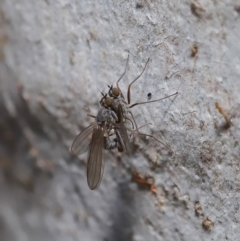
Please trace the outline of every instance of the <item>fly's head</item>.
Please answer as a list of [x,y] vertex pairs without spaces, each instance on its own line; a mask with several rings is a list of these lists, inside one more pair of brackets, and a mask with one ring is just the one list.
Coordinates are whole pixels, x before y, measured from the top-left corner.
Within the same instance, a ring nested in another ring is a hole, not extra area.
[[116,87],[110,86],[108,84],[109,89],[108,94],[108,96],[112,98],[111,109],[115,112],[117,112],[118,108],[119,103],[120,104],[123,104],[124,106],[127,105],[127,102],[126,102],[124,97],[118,85],[118,83]]
[[118,87],[109,86],[108,85],[109,89],[108,95],[113,98],[117,98],[121,95],[121,91],[119,87],[117,86]]
[[107,109],[111,109],[111,108],[113,104],[113,98],[112,98],[106,95],[108,94],[105,94],[105,95],[102,93],[103,96],[101,100],[100,101],[100,105],[103,107]]

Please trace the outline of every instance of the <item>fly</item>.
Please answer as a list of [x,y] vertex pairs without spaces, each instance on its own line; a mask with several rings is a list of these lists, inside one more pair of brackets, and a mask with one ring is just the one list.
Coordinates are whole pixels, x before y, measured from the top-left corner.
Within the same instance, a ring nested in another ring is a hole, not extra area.
[[[140,132],[133,115],[130,109],[134,107],[134,106],[151,103],[163,100],[164,99],[174,96],[178,94],[178,92],[175,92],[175,93],[165,97],[159,99],[131,104],[131,86],[141,77],[145,70],[148,64],[149,60],[149,58],[147,61],[141,73],[128,85],[127,94],[127,101],[125,98],[119,86],[119,82],[123,77],[125,75],[128,64],[129,58],[129,54],[128,56],[124,72],[123,73],[118,80],[116,84],[116,87],[110,86],[109,85],[108,98],[105,94],[105,99],[108,103],[107,108],[111,108],[118,116],[119,122],[115,125],[117,126],[125,144],[125,150],[127,150],[127,152],[130,152],[129,146],[130,147],[127,131],[128,130],[132,132],[136,132],[138,134],[148,136],[154,139],[166,147],[171,150],[167,145],[157,139],[153,136],[141,133]],[[125,127],[125,122],[130,121],[132,125],[132,130]],[[106,103],[100,102],[101,105],[106,107]],[[111,97],[112,101],[108,101]],[[130,116],[127,115],[130,114]]]
[[[108,94],[102,94],[103,96],[100,102],[101,107],[96,116],[88,114],[88,116],[95,118],[95,122],[89,126],[75,138],[71,147],[71,152],[75,155],[79,155],[87,151],[88,151],[87,164],[87,179],[88,185],[91,190],[96,189],[99,185],[102,179],[104,168],[103,149],[109,150],[112,149],[117,148],[119,152],[125,152],[130,155],[131,151],[130,143],[127,131],[151,137],[169,149],[169,147],[157,139],[153,136],[141,133],[140,132],[133,115],[130,109],[138,105],[155,102],[177,95],[178,92],[163,98],[144,102],[138,102],[131,105],[131,95],[130,90],[133,83],[141,77],[150,59],[148,59],[142,72],[128,85],[127,96],[127,102],[119,86],[119,82],[126,73],[129,57],[128,57],[124,72],[118,80],[116,86],[117,87],[109,86]],[[130,121],[132,125],[132,129],[128,129],[125,125],[127,121]],[[113,135],[117,136],[113,140],[109,137]]]
[[88,185],[91,190],[96,189],[99,185],[102,179],[104,169],[103,148],[108,150],[116,148],[122,149],[122,144],[118,141],[118,137],[113,140],[110,139],[111,133],[115,126],[114,124],[117,120],[117,115],[112,110],[101,107],[96,116],[90,116],[95,118],[95,122],[89,126],[75,138],[71,147],[71,152],[75,155],[79,155],[87,151],[88,151],[87,164],[87,179]]

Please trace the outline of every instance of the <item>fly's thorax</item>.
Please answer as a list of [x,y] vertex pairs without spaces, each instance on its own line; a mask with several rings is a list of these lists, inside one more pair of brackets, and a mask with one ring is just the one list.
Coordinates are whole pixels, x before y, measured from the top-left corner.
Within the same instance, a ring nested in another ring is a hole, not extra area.
[[115,113],[115,112],[110,109],[104,108],[106,107],[101,107],[98,112],[96,118],[97,123],[101,126],[102,125],[105,123],[108,125],[112,124],[110,123],[115,123],[116,119],[117,121],[117,117]]
[[129,109],[127,104],[123,98],[119,97],[120,98],[114,98],[112,103],[112,107],[111,107],[113,111],[117,112],[118,110],[118,106],[120,103],[123,109],[123,113],[128,112],[128,108]]
[[106,108],[102,107],[103,108],[100,108],[97,114],[96,119],[97,123],[100,125],[101,125],[109,118],[108,115],[109,117],[109,112]]
[[112,109],[115,113],[116,112],[118,111],[118,106],[120,102],[121,104],[120,99],[113,99],[112,105]]

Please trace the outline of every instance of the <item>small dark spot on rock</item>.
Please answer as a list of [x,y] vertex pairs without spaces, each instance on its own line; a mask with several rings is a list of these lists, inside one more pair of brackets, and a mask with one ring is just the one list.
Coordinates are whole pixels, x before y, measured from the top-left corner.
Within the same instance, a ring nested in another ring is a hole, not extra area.
[[191,9],[192,14],[199,18],[201,17],[202,12],[204,12],[204,10],[200,4],[196,1],[192,2],[190,7]]
[[194,209],[195,207],[195,213],[197,217],[201,216],[203,212],[202,208],[199,201],[196,201],[195,204]]
[[234,8],[235,11],[239,14],[240,14],[240,5],[236,5]]
[[198,52],[198,46],[195,44],[191,45],[190,46],[191,54],[191,58],[192,56],[193,58],[197,56]]
[[140,9],[144,7],[142,3],[136,3],[136,9]]
[[152,93],[149,92],[147,95],[147,98],[149,101],[152,97]]

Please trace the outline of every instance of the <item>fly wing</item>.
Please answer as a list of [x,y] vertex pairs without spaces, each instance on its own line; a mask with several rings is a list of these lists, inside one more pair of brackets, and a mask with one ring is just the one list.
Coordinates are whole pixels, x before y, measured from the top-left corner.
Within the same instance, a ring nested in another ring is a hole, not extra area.
[[94,128],[92,138],[90,143],[88,156],[87,165],[87,177],[88,185],[91,190],[96,189],[99,185],[101,181],[103,175],[104,167],[103,153],[104,141],[104,131],[102,128],[96,127],[98,128]]
[[93,124],[92,124],[89,126],[75,138],[71,147],[71,151],[74,155],[78,155],[83,153],[87,151],[90,143],[93,130]]
[[122,106],[120,103],[118,106],[117,116],[118,114],[118,123],[117,121],[116,126],[120,134],[123,141],[123,147],[128,155],[132,154],[131,153],[131,148],[129,139],[126,128],[125,129],[125,125],[123,121],[123,111]]

